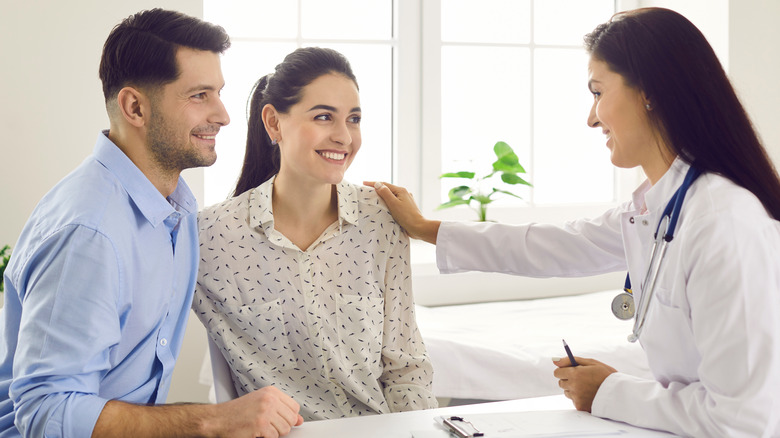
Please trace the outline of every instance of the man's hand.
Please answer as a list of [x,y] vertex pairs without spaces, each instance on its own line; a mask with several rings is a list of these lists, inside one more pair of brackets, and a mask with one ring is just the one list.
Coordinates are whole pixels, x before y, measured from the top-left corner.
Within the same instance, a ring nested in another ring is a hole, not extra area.
[[109,437],[113,438],[138,437],[159,438],[183,437],[276,438],[288,434],[294,426],[302,425],[304,419],[298,414],[300,406],[290,397],[275,387],[270,386],[258,390],[231,401],[215,405],[203,404],[176,404],[153,406],[138,405],[112,400],[106,403],[93,430],[92,438]]
[[236,399],[215,406],[217,410],[217,420],[220,424],[217,435],[222,437],[275,438],[288,434],[294,426],[303,424],[303,419],[299,414],[300,405],[276,387],[268,386],[260,389]]

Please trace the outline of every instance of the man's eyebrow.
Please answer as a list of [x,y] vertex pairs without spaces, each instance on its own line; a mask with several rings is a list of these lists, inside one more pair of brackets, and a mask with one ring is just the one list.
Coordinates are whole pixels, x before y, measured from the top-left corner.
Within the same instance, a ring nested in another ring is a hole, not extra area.
[[[337,112],[336,108],[332,106],[322,104],[318,104],[309,109],[309,111],[320,110],[324,110],[333,112]],[[350,110],[350,112],[362,112],[361,108],[359,107],[355,107]]]
[[[198,85],[191,87],[185,91],[185,94],[187,94],[198,91],[213,91],[218,89],[212,85],[201,84],[203,85]],[[223,86],[219,88],[220,91],[224,86],[223,84]]]

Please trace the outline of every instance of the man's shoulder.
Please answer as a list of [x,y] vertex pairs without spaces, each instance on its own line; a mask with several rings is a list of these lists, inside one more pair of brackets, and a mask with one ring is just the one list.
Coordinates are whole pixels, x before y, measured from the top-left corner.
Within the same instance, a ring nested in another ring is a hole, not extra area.
[[88,226],[97,227],[108,217],[121,216],[115,213],[132,208],[126,191],[120,182],[106,169],[94,160],[87,160],[55,185],[40,201],[34,214],[47,218],[58,221],[62,224],[74,223]]

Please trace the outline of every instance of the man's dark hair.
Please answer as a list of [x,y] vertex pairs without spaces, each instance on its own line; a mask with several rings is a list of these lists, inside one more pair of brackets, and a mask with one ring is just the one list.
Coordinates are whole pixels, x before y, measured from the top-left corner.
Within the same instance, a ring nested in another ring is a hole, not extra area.
[[174,81],[180,76],[175,56],[178,48],[184,47],[217,53],[222,53],[231,46],[229,37],[223,28],[179,12],[156,8],[139,12],[130,16],[113,28],[104,45],[99,70],[99,76],[103,85],[103,91],[106,102],[114,99],[122,88],[129,85],[140,87],[158,87]]

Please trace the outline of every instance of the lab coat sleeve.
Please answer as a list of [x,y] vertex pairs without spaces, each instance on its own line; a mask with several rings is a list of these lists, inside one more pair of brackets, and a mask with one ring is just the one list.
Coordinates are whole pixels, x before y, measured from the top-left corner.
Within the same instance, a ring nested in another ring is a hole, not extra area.
[[412,291],[409,238],[404,234],[400,227],[396,226],[391,230],[393,242],[385,273],[384,324],[382,346],[382,358],[383,370],[380,379],[385,397],[391,412],[396,412],[434,408],[438,407],[438,403],[432,391],[433,375],[433,367],[426,351],[415,317],[415,309]]
[[437,236],[437,266],[442,273],[455,273],[467,271],[495,272],[541,278],[546,277],[577,277],[594,275],[626,269],[621,227],[621,215],[629,208],[630,202],[610,210],[595,219],[586,219],[569,222],[561,226],[542,224],[516,225],[480,222],[442,222]]
[[592,411],[594,415],[611,418],[644,427],[661,429],[688,436],[721,436],[738,437],[777,436],[780,432],[780,295],[780,223],[768,219],[758,222],[744,218],[760,214],[735,208],[742,212],[734,213],[718,212],[696,221],[679,238],[684,248],[680,262],[686,271],[687,281],[685,294],[690,310],[689,320],[697,350],[701,357],[697,372],[699,381],[662,383],[614,373],[604,381],[595,398]]

